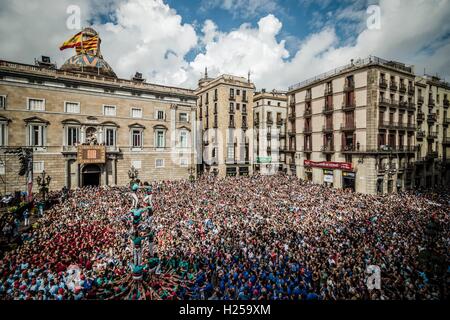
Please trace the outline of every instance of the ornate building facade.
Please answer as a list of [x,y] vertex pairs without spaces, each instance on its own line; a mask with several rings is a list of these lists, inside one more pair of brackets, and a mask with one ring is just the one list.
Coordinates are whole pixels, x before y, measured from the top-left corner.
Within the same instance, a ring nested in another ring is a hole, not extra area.
[[[90,56],[80,52],[66,62],[59,70],[47,58],[34,65],[0,61],[0,141],[3,147],[27,147],[33,149],[33,172],[35,177],[44,171],[52,177],[50,189],[73,188],[88,185],[126,185],[129,181],[128,172],[132,166],[138,170],[138,176],[142,181],[149,180],[188,178],[190,169],[195,168],[195,151],[196,131],[192,124],[196,118],[196,96],[192,90],[147,83],[139,73],[131,80],[119,79],[100,55]],[[13,164],[0,159],[0,172],[4,184],[3,193],[24,189],[16,177],[8,175]]]

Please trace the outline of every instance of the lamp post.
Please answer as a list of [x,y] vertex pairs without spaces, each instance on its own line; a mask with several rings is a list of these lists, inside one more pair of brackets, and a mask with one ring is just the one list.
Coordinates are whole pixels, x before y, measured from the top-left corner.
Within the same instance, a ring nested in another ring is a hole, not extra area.
[[138,171],[133,165],[128,172],[128,175],[130,179],[130,185],[137,179],[138,175]]
[[195,175],[194,177],[195,171],[196,170],[192,167],[191,166],[188,170],[189,176],[189,180],[192,182],[196,181],[195,180]]
[[46,201],[46,197],[48,193],[49,190],[48,187],[51,181],[52,177],[48,175],[47,176],[45,171],[46,170],[42,171],[41,175],[36,178],[37,183],[39,187],[40,192],[44,202]]

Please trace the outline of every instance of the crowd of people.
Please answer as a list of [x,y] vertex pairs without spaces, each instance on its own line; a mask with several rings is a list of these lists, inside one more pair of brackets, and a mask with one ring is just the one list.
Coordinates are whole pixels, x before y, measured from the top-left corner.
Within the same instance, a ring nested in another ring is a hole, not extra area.
[[[127,288],[126,275],[137,272],[161,274],[170,285],[158,291],[158,298],[167,299],[249,300],[344,299],[447,299],[450,197],[447,192],[424,193],[410,192],[381,196],[359,194],[312,184],[284,175],[271,176],[231,177],[222,178],[205,176],[193,182],[188,180],[155,182],[140,188],[110,187],[86,188],[68,191],[66,197],[44,213],[21,246],[5,255],[0,262],[0,299],[70,300],[118,298]],[[133,207],[143,208],[151,203],[151,214],[143,214],[142,221],[149,229],[133,238],[129,230],[133,223]],[[380,269],[380,288],[371,288],[368,282],[373,275],[367,272],[370,265]],[[138,272],[131,264],[135,259],[136,238],[142,246],[139,251],[144,264]],[[154,281],[149,286],[162,286]],[[142,292],[148,298],[150,292]]]

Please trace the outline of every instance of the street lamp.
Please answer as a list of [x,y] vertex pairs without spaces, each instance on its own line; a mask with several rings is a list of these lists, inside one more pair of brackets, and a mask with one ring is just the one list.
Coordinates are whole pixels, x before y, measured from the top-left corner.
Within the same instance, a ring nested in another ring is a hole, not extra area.
[[42,171],[41,175],[36,178],[37,183],[39,187],[40,192],[44,202],[46,201],[46,195],[47,195],[49,190],[48,187],[51,181],[52,177],[48,175],[47,176],[45,171],[46,170]]
[[128,175],[130,179],[130,184],[134,182],[137,179],[138,175],[138,171],[133,165],[128,172]]
[[192,167],[191,166],[188,170],[189,175],[190,174],[189,178],[191,182],[194,182],[195,178],[194,173],[195,173],[195,169]]

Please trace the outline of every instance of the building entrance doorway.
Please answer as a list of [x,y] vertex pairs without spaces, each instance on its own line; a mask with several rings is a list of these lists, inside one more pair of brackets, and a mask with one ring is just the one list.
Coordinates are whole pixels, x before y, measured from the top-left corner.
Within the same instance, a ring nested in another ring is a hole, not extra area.
[[86,165],[82,170],[82,186],[99,186],[100,184],[101,169],[98,165],[90,164],[91,165]]

